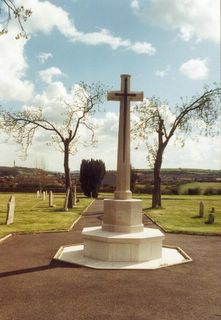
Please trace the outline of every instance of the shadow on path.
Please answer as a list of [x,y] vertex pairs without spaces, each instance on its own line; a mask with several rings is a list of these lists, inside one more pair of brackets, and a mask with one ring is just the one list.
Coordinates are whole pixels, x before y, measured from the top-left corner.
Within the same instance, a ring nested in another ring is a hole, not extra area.
[[3,278],[18,275],[29,273],[39,272],[52,269],[59,268],[73,267],[76,268],[80,267],[80,266],[58,261],[52,260],[48,265],[36,266],[37,267],[23,269],[0,273],[0,278]]

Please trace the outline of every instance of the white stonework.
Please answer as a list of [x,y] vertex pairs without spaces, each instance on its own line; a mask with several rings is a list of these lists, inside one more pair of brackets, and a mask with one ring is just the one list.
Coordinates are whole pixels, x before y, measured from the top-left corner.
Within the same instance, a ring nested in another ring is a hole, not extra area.
[[186,255],[180,248],[168,247],[162,247],[162,257],[159,259],[150,260],[142,262],[136,262],[120,261],[116,262],[108,261],[104,261],[90,258],[84,255],[84,245],[73,245],[71,246],[67,246],[61,247],[55,255],[54,259],[57,260],[69,263],[76,265],[84,266],[97,269],[132,269],[137,270],[141,269],[145,270],[158,269],[163,267],[167,267],[179,264],[187,263],[192,261],[191,258]]
[[130,158],[130,101],[143,101],[143,92],[130,92],[130,75],[123,74],[121,77],[121,90],[108,92],[107,99],[110,101],[119,101],[120,103],[119,121],[118,142],[117,172],[116,183],[116,190],[114,194],[114,198],[117,199],[127,200],[132,198],[132,194],[130,190],[130,165],[131,167]]
[[95,268],[118,269],[122,268],[143,269],[150,269],[159,268],[163,266],[186,262],[187,259],[176,249],[166,249],[161,245],[165,235],[158,229],[144,228],[142,221],[142,200],[132,199],[132,194],[130,190],[130,101],[143,101],[143,92],[130,92],[130,75],[121,75],[121,90],[108,92],[108,100],[120,101],[119,131],[118,136],[118,149],[117,172],[116,190],[114,194],[114,199],[104,199],[104,215],[102,227],[84,228],[82,233],[84,245],[79,246],[61,247],[54,259]]
[[102,227],[103,231],[119,232],[123,232],[127,233],[134,232],[142,232],[143,230],[142,215],[143,217],[142,208],[142,201],[137,199],[124,200],[106,199],[104,201],[104,215]]
[[147,261],[155,259],[160,259],[162,254],[162,240],[165,238],[161,231],[157,229],[145,228],[142,232],[128,233],[119,233],[115,232],[103,231],[101,227],[94,227],[92,228],[84,228],[82,233],[84,240],[84,256],[95,259],[106,261],[119,262],[119,261],[140,262]]

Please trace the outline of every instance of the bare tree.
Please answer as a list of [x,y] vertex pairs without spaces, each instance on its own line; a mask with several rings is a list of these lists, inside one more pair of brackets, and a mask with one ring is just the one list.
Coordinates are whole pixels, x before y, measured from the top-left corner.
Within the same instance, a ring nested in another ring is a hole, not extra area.
[[[220,114],[219,105],[220,107],[220,101],[221,89],[217,87],[213,89],[205,88],[203,95],[195,96],[189,102],[187,101],[181,100],[181,104],[176,106],[174,112],[169,109],[168,105],[163,104],[155,98],[151,98],[150,100],[146,100],[142,103],[138,103],[133,109],[138,117],[134,124],[134,128],[132,132],[134,138],[137,140],[145,141],[146,146],[149,153],[148,157],[149,162],[152,163],[154,176],[153,181],[152,207],[157,208],[161,207],[161,177],[160,173],[163,160],[163,154],[168,144],[176,131],[177,135],[177,139],[181,144],[182,147],[185,143],[185,137],[191,133],[192,136],[197,136],[197,134],[212,135],[219,134],[219,127],[217,120]],[[155,137],[153,140],[153,133]]]
[[[69,162],[69,158],[70,154],[76,152],[76,148],[79,142],[80,136],[80,128],[85,127],[90,133],[86,142],[87,145],[95,143],[95,137],[94,126],[89,117],[94,114],[99,107],[100,104],[103,103],[106,92],[103,85],[98,83],[99,84],[86,85],[85,83],[81,83],[74,92],[72,96],[62,101],[64,105],[60,117],[64,119],[62,124],[56,123],[45,116],[43,108],[40,107],[36,108],[31,107],[19,112],[13,112],[1,109],[0,114],[3,130],[14,138],[17,143],[21,145],[24,155],[27,155],[28,148],[32,143],[33,138],[37,130],[42,130],[49,133],[50,143],[58,148],[64,155],[64,168],[66,189],[70,188],[72,190]],[[72,192],[70,192],[68,207],[72,208]]]
[[32,11],[29,9],[24,8],[24,6],[17,6],[14,2],[13,0],[0,0],[0,5],[1,3],[0,10],[0,14],[2,14],[4,18],[5,19],[1,22],[2,28],[0,31],[0,35],[5,35],[8,31],[8,26],[12,18],[14,18],[18,23],[20,30],[20,32],[16,35],[16,39],[25,38],[27,39],[28,37],[24,27],[24,24],[31,15]]

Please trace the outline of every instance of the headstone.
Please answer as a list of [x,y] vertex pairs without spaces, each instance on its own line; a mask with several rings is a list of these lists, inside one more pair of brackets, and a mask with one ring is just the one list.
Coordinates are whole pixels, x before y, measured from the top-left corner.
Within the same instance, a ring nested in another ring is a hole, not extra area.
[[46,194],[44,190],[43,193],[43,200],[46,200]]
[[76,205],[77,201],[77,195],[76,188],[76,184],[74,185],[73,196],[73,205]]
[[199,205],[199,217],[202,218],[204,217],[204,203],[201,201]]
[[53,207],[53,192],[51,191],[49,191],[49,207]]
[[64,211],[66,211],[67,213],[68,209],[68,201],[70,192],[70,188],[67,188],[65,200],[64,207]]
[[7,207],[7,213],[6,222],[7,226],[8,224],[12,224],[14,221],[14,212],[16,203],[15,202],[15,197],[13,196],[12,195],[9,199],[9,201]]
[[215,208],[212,208],[210,214],[209,212],[208,220],[204,223],[209,224],[214,224],[215,216],[214,217],[215,212]]
[[40,196],[40,192],[41,191],[37,190],[36,197],[39,198]]

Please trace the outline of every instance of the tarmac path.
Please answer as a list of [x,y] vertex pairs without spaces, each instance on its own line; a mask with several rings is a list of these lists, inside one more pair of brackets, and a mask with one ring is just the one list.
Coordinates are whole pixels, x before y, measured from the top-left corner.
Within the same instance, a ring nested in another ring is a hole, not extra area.
[[[83,215],[70,232],[47,233],[13,236],[0,244],[0,320],[95,320],[215,320],[221,320],[221,237],[215,236],[201,236],[166,234],[165,244],[179,246],[192,258],[194,262],[153,270],[96,270],[53,261],[52,259],[60,246],[78,243],[82,242],[81,233],[82,227],[101,225],[103,206],[103,200],[96,200]],[[151,222],[146,217],[144,221],[145,225],[152,226]]]

